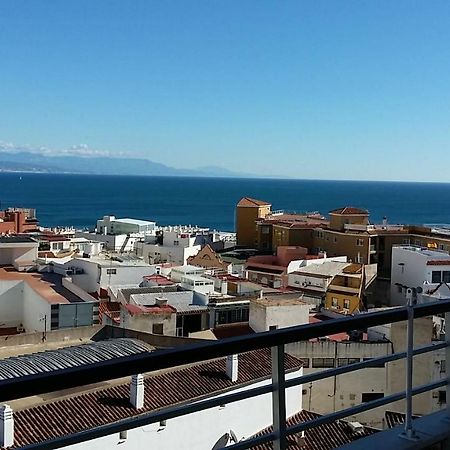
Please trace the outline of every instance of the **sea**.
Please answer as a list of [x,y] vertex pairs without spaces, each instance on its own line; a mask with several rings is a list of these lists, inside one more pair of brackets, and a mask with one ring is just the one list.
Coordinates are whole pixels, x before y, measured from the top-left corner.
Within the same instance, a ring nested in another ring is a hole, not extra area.
[[235,231],[235,204],[244,196],[268,201],[273,205],[271,209],[292,212],[319,212],[325,215],[332,209],[345,206],[368,208],[372,223],[380,223],[386,216],[388,223],[429,224],[441,225],[450,223],[450,183],[375,182],[371,181],[341,181],[268,179],[114,176],[23,173],[0,173],[0,210],[9,207],[28,207],[37,209],[37,216],[43,226],[70,226],[93,229],[97,220],[105,215],[114,215],[121,218],[126,217],[155,221],[161,225],[191,224],[224,231]]

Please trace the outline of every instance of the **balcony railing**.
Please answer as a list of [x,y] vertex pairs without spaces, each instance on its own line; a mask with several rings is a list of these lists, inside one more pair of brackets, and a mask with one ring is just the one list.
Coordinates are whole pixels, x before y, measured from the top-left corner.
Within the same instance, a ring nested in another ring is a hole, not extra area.
[[[418,441],[412,422],[412,397],[447,385],[447,398],[450,399],[448,377],[424,385],[413,387],[412,382],[413,360],[414,356],[446,348],[446,367],[450,367],[450,326],[445,333],[446,340],[413,349],[413,329],[414,319],[446,312],[446,319],[450,321],[450,300],[392,309],[340,319],[215,341],[125,357],[99,363],[0,381],[0,400],[4,401],[101,382],[145,372],[171,368],[182,365],[264,348],[272,347],[272,384],[266,385],[188,404],[178,405],[130,418],[114,423],[82,431],[78,433],[31,445],[25,448],[42,449],[53,449],[87,441],[134,428],[235,402],[268,393],[272,393],[273,432],[254,438],[244,440],[226,448],[230,450],[248,449],[254,446],[272,441],[274,450],[286,449],[288,436],[406,398],[406,423],[403,435],[386,433],[386,448],[407,448],[402,443],[415,443],[415,448],[424,448],[437,439],[447,438],[450,434],[448,424],[444,422],[438,432],[434,423],[434,434]],[[407,359],[407,374],[404,391],[325,415],[313,420],[290,427],[286,427],[286,389],[292,387],[398,360]],[[392,354],[286,380],[284,370],[285,348],[287,344],[353,330],[408,320],[407,351]],[[364,446],[364,440],[370,437],[356,441],[356,445]],[[442,413],[450,418],[449,409]]]

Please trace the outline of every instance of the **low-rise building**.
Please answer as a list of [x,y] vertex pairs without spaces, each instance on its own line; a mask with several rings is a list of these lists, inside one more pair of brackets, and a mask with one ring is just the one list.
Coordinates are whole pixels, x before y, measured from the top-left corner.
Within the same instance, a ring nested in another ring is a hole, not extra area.
[[38,231],[39,222],[36,217],[36,210],[31,208],[8,208],[5,210],[0,212],[0,234],[17,234]]
[[171,336],[176,336],[177,330],[177,312],[175,308],[169,305],[167,300],[162,297],[158,297],[153,306],[145,306],[133,304],[120,305],[121,314],[120,321],[120,326],[133,330],[146,332],[156,334]]
[[46,273],[44,274],[17,272],[11,267],[2,267],[0,271],[0,307],[1,327],[14,328],[22,332],[43,332],[63,328],[68,328],[91,325],[98,322],[98,303],[94,298],[79,292],[71,284],[66,282],[60,275]]
[[182,265],[184,266],[173,267],[171,271],[170,276],[171,280],[177,283],[181,283],[182,279],[188,276],[201,276],[205,274],[205,268],[189,265]]
[[448,289],[446,285],[450,282],[450,255],[446,252],[420,247],[412,246],[393,246],[392,251],[391,290],[391,305],[406,305],[408,298],[414,296],[419,302],[442,298],[446,298],[450,297],[450,292],[446,293]]
[[309,323],[309,316],[311,305],[302,302],[297,299],[278,297],[274,296],[274,298],[265,298],[251,299],[249,306],[249,326],[256,332],[261,332]]
[[0,266],[12,266],[19,271],[26,271],[36,267],[38,256],[38,243],[32,238],[25,236],[0,236]]
[[232,264],[224,261],[212,248],[208,243],[194,256],[187,258],[187,264],[205,268],[209,273],[219,274],[223,273],[227,274],[232,272]]
[[114,216],[104,216],[103,218],[97,221],[96,231],[98,234],[123,235],[133,234],[154,235],[156,228],[156,222],[127,218],[123,218],[119,219]]
[[277,255],[259,255],[250,257],[245,265],[246,277],[250,281],[275,288],[287,287],[288,283],[288,274],[293,272],[298,268],[304,265],[304,261],[309,260],[317,259],[325,255],[308,255],[308,249],[301,247],[277,247]]

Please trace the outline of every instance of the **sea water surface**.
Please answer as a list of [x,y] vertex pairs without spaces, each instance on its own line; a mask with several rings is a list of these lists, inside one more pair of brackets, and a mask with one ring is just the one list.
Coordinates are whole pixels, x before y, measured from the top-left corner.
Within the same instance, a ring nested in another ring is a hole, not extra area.
[[241,197],[246,196],[268,201],[273,204],[273,209],[281,209],[293,212],[307,212],[318,211],[325,214],[332,209],[344,206],[368,208],[372,222],[380,222],[385,215],[390,223],[431,224],[450,224],[450,184],[438,183],[295,180],[269,179],[150,177],[11,173],[0,173],[0,209],[12,206],[36,208],[42,226],[71,225],[82,228],[94,228],[97,219],[105,215],[152,220],[162,225],[190,224],[210,227],[224,231],[234,231],[235,206]]

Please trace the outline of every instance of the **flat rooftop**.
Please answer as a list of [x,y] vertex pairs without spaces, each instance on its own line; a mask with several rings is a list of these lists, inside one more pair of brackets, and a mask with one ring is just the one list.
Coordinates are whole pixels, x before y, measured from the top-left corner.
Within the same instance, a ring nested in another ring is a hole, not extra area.
[[142,220],[129,218],[122,218],[120,219],[114,219],[113,222],[125,223],[130,224],[141,226],[154,225],[157,223],[155,222]]
[[[83,301],[71,292],[62,286],[62,276],[54,273],[42,273],[20,272],[16,271],[13,267],[5,266],[0,267],[0,281],[24,281],[44,299],[50,304],[69,303],[75,303]],[[92,298],[93,302],[96,299]]]
[[303,306],[308,304],[297,299],[287,298],[279,298],[274,297],[270,298],[263,298],[251,299],[250,302],[258,304],[265,307],[282,306]]
[[0,245],[3,244],[31,244],[35,246],[39,245],[38,244],[33,238],[25,236],[0,236]]

